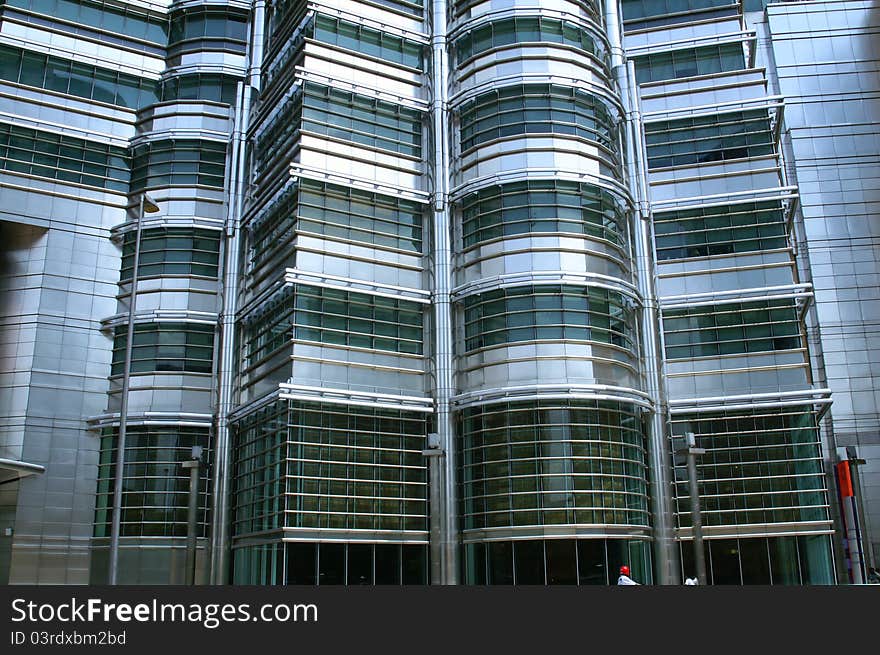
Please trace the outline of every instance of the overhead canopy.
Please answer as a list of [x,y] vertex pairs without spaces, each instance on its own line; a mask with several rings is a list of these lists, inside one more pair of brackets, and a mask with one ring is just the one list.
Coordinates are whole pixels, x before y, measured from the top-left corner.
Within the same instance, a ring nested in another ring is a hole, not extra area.
[[0,458],[0,485],[7,484],[28,476],[45,473],[45,468],[43,466],[15,460]]

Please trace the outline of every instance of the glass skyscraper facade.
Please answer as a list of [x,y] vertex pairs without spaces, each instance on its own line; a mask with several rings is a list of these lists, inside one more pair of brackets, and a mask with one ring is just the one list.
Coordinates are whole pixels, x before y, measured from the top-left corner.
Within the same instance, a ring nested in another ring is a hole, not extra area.
[[12,583],[107,583],[161,584],[185,581],[191,452],[202,448],[196,531],[196,581],[245,584],[613,584],[623,563],[641,583],[676,584],[695,574],[693,512],[683,448],[694,434],[705,559],[711,584],[825,584],[861,582],[880,550],[880,443],[877,376],[880,273],[877,184],[880,113],[876,9],[860,1],[767,3],[756,0],[385,0],[245,1],[1,0],[0,9],[0,226],[3,234],[0,309],[0,580]]

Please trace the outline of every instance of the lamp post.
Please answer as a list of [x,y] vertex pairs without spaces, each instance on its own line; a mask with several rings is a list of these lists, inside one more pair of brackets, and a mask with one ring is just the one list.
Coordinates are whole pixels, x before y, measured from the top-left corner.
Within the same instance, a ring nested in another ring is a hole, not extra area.
[[701,510],[696,463],[696,456],[705,454],[705,449],[696,447],[695,434],[689,431],[686,435],[687,449],[686,449],[691,509],[694,554],[696,570],[699,585],[707,585],[707,580],[705,558],[703,544]]
[[446,455],[441,447],[440,437],[438,433],[428,433],[427,448],[421,451],[428,461],[429,475],[430,541],[430,583],[434,585],[443,584],[443,568],[442,564],[443,550],[442,537],[443,507],[443,459]]
[[190,460],[183,462],[181,467],[190,471],[190,481],[188,503],[187,540],[186,545],[186,585],[195,585],[197,530],[198,494],[202,450],[202,446],[193,446]]
[[136,308],[137,289],[142,226],[145,213],[154,213],[161,210],[145,192],[140,196],[135,237],[135,249],[130,291],[124,366],[120,405],[120,415],[117,442],[117,454],[114,485],[113,506],[110,541],[108,581],[110,585],[117,585],[122,499],[123,475],[124,471],[129,387],[134,326],[134,316]]

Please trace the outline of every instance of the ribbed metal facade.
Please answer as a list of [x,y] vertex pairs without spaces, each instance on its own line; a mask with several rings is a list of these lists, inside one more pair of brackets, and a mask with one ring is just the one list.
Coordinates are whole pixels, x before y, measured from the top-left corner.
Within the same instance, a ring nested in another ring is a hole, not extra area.
[[[714,584],[825,584],[858,580],[856,568],[873,564],[870,536],[876,501],[871,408],[857,380],[873,356],[870,242],[872,105],[840,80],[830,98],[865,102],[859,121],[820,113],[790,42],[813,29],[797,21],[811,12],[854,24],[831,36],[854,47],[853,66],[869,66],[867,3],[831,2],[765,6],[758,0],[460,0],[91,2],[87,0],[8,0],[0,6],[0,218],[4,236],[3,385],[0,469],[28,477],[0,488],[0,569],[10,582],[107,582],[176,584],[184,580],[188,472],[180,467],[195,445],[204,449],[198,518],[197,582],[246,584],[613,584],[624,563],[642,583],[675,584],[694,575],[692,507],[682,448],[688,432],[705,451],[697,463],[708,581]],[[850,214],[827,178],[826,145],[862,208],[843,251],[830,217]],[[833,466],[843,457],[858,465],[862,506],[840,504]],[[857,325],[854,360],[841,363],[841,336]],[[851,263],[859,305],[836,276]],[[865,139],[850,158],[840,152],[853,133]],[[813,59],[829,66],[818,39],[810,38]],[[124,468],[118,472],[119,441],[125,437]]]

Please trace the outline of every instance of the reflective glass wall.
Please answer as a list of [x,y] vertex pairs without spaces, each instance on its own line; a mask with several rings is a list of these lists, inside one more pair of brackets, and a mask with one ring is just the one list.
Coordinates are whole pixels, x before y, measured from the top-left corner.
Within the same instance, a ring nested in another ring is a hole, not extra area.
[[642,301],[634,283],[631,197],[625,172],[623,114],[618,88],[612,78],[609,41],[598,2],[495,2],[452,2],[451,57],[456,66],[452,82],[452,149],[456,387],[458,485],[464,581],[470,584],[607,584],[622,564],[631,564],[645,583],[652,579],[650,544],[652,529],[647,488],[647,449],[639,322]]
[[649,183],[671,428],[677,537],[682,551],[682,577],[694,576],[691,500],[683,450],[687,433],[694,433],[697,446],[707,451],[697,459],[697,475],[710,584],[828,584],[836,581],[831,549],[833,484],[828,475],[829,442],[820,422],[829,405],[829,393],[817,375],[822,359],[810,344],[806,319],[813,302],[813,289],[799,259],[798,188],[783,165],[782,135],[787,127],[782,97],[769,92],[765,70],[775,63],[761,48],[754,24],[761,17],[742,14],[763,8],[725,1],[649,3],[623,2],[625,42],[639,87],[645,168]]
[[260,43],[250,43],[252,61],[261,62],[246,133],[248,154],[234,285],[237,307],[233,341],[234,391],[231,395],[229,498],[231,546],[231,581],[238,584],[425,584],[428,580],[428,471],[423,454],[433,415],[427,374],[431,345],[426,220],[433,144],[428,127],[427,47],[429,30],[422,2],[285,2],[272,4],[259,19],[265,28]]
[[[863,487],[872,495],[876,403],[870,387],[874,290],[870,192],[875,121],[868,102],[871,16],[864,2],[766,4],[749,0],[621,0],[619,8],[628,71],[619,66],[605,3],[591,0],[299,1],[186,0],[161,8],[82,0],[7,0],[0,5],[0,170],[4,362],[0,451],[13,461],[46,466],[45,474],[3,486],[0,517],[15,529],[0,538],[0,582],[106,582],[116,479],[122,481],[120,582],[165,583],[183,579],[184,461],[197,445],[204,449],[199,498],[198,581],[266,584],[421,584],[428,580],[477,584],[607,584],[624,563],[644,582],[658,581],[657,543],[668,533],[683,576],[693,576],[691,499],[679,450],[688,431],[706,451],[697,464],[711,583],[823,584],[846,579],[833,472],[839,445],[868,458]],[[650,489],[661,469],[675,494],[670,512],[660,512]],[[857,510],[866,534],[880,525],[870,504]],[[115,467],[124,423],[126,466]],[[824,33],[814,24],[819,16],[840,30]],[[652,384],[656,335],[660,384]]]

